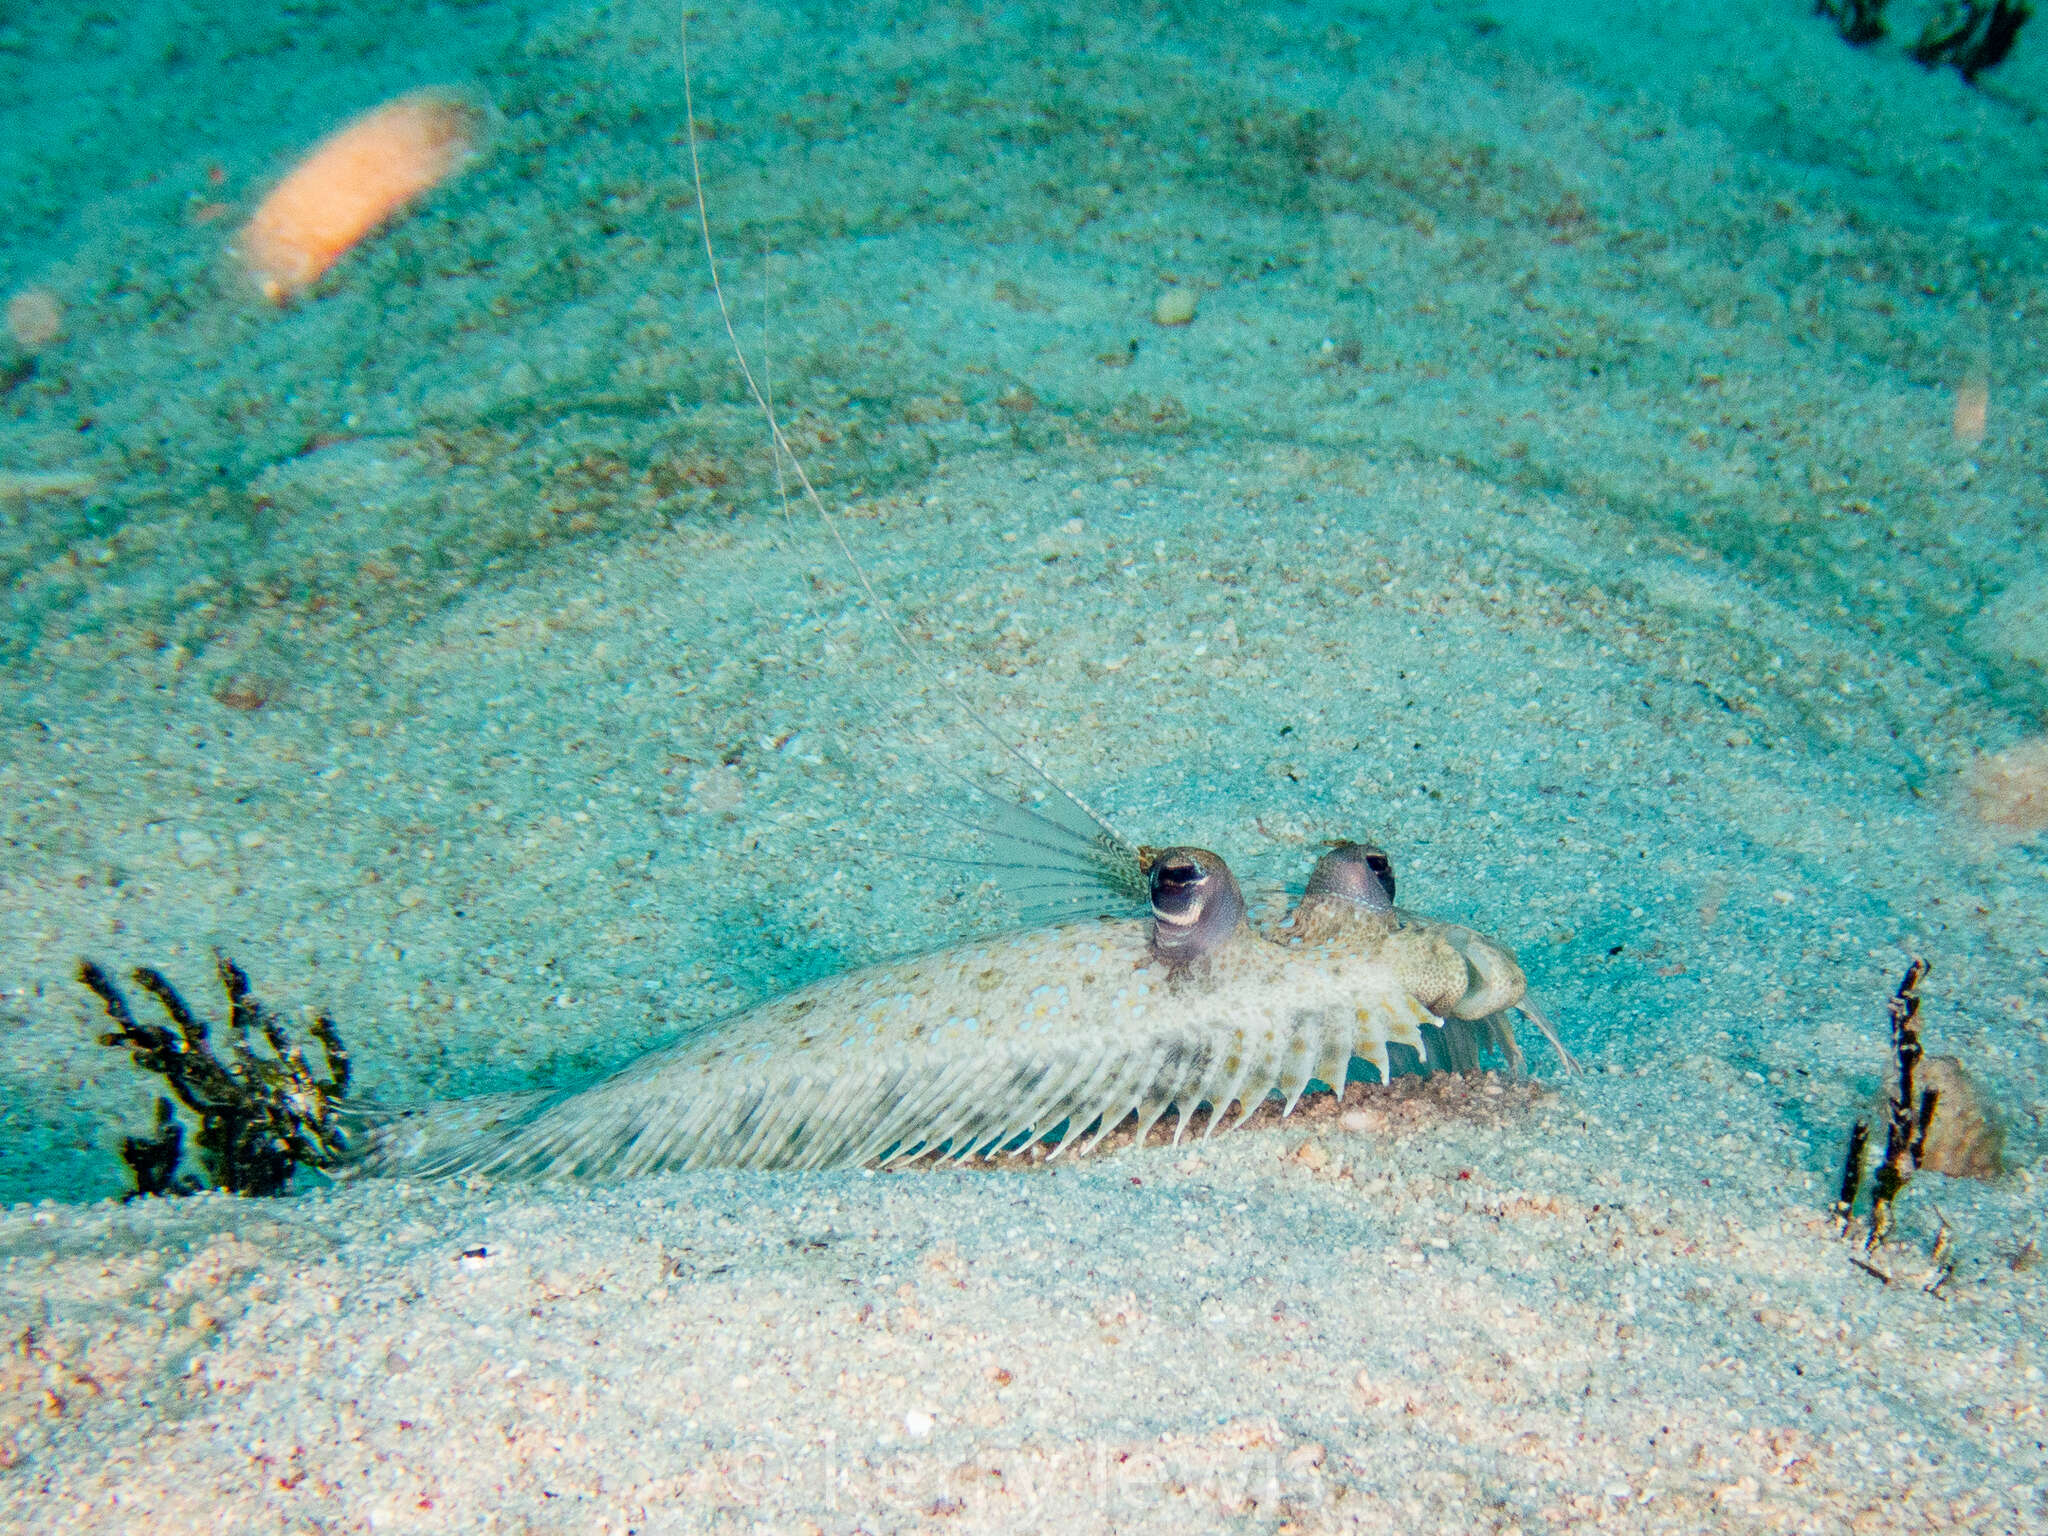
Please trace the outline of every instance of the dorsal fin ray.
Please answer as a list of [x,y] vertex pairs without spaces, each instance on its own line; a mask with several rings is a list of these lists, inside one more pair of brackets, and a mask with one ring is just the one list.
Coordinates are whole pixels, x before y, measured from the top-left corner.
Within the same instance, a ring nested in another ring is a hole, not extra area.
[[1137,847],[1063,786],[1045,768],[996,727],[931,663],[874,585],[784,433],[772,399],[741,345],[724,290],[708,214],[697,136],[686,14],[681,23],[681,68],[693,194],[712,293],[747,392],[763,416],[775,458],[777,479],[787,515],[788,495],[782,472],[785,460],[805,502],[824,527],[841,564],[852,577],[870,611],[924,680],[951,701],[983,736],[1048,792],[1037,807],[1009,801],[949,764],[942,765],[993,807],[992,821],[967,823],[981,833],[1000,857],[992,866],[998,870],[1019,846],[1043,853],[1057,849],[1064,859],[1057,867],[1072,874],[1071,901],[1064,904],[1073,912],[1131,898],[1133,881],[1142,899],[1141,859]]

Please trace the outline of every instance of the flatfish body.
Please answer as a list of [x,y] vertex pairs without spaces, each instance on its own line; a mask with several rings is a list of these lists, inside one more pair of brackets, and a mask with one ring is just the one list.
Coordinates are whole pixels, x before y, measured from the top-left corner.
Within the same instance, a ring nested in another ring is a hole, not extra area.
[[1094,1127],[1096,1140],[1135,1114],[1141,1132],[1175,1109],[1180,1130],[1197,1105],[1211,1105],[1211,1129],[1234,1102],[1244,1116],[1277,1091],[1289,1109],[1312,1080],[1341,1086],[1355,1054],[1387,1074],[1389,1043],[1424,1052],[1423,1029],[1439,1026],[1468,986],[1469,964],[1435,924],[1332,925],[1315,937],[1266,937],[1247,926],[1186,968],[1161,962],[1146,920],[1102,917],[978,941],[817,981],[732,1018],[706,1034],[654,1053],[576,1094],[518,1095],[424,1108],[374,1128],[366,1171],[405,1175],[482,1174],[589,1180],[695,1167],[818,1168],[999,1151],[1066,1127],[1060,1147]]

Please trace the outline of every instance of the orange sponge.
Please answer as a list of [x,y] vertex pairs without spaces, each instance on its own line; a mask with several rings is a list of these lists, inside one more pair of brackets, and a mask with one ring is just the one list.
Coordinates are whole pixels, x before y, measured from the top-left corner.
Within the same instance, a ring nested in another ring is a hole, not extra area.
[[422,91],[397,98],[358,117],[317,145],[264,199],[241,234],[240,255],[266,298],[282,304],[319,278],[341,255],[395,214],[460,168],[473,152],[476,114],[461,101],[440,92]]

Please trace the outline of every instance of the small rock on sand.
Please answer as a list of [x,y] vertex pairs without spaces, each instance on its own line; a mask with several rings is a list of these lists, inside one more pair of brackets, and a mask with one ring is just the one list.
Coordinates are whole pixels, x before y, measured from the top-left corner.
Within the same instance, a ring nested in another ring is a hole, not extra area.
[[1197,316],[1198,298],[1195,288],[1175,285],[1164,288],[1156,299],[1153,314],[1154,322],[1163,327],[1175,327],[1189,324]]

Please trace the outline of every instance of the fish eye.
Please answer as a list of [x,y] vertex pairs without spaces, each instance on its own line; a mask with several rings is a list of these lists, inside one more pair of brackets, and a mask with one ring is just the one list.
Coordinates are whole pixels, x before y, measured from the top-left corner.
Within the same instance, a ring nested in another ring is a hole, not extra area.
[[1332,845],[1331,850],[1319,860],[1308,884],[1308,894],[1336,896],[1378,910],[1390,910],[1394,899],[1395,875],[1389,856],[1375,844],[1347,841]]
[[1376,848],[1370,848],[1366,854],[1366,865],[1380,881],[1391,900],[1395,891],[1395,877],[1389,856]]
[[1166,850],[1160,856],[1149,875],[1149,897],[1155,919],[1177,927],[1199,922],[1208,907],[1216,886],[1218,869],[1190,850]]
[[1172,967],[1185,968],[1231,938],[1243,925],[1246,916],[1242,896],[1225,862],[1215,854],[1196,848],[1173,848],[1157,851],[1148,879],[1152,920],[1151,948],[1154,956]]
[[1200,864],[1191,859],[1176,858],[1156,865],[1150,876],[1150,901],[1155,918],[1171,923],[1182,924],[1196,920],[1205,905],[1210,876]]

